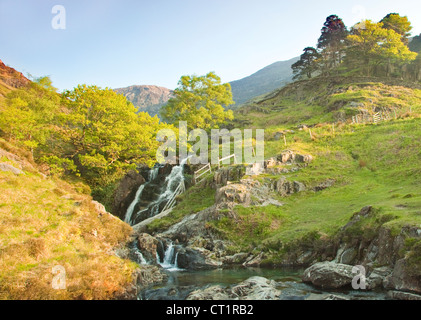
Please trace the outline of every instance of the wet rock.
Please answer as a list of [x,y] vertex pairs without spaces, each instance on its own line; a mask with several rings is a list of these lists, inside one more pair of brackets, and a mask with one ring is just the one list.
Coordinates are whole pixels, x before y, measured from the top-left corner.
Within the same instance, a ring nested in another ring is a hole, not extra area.
[[192,292],[187,296],[186,300],[199,300],[204,301],[204,300],[208,301],[215,300],[229,300],[230,298],[228,294],[226,289],[221,286],[217,285],[216,286],[212,286],[208,288],[196,290]]
[[349,265],[339,264],[332,262],[320,262],[322,263],[317,263],[312,266],[304,271],[303,278],[303,282],[312,283],[314,286],[326,289],[336,289],[344,287],[351,285],[352,281],[355,276],[352,272],[353,267]]
[[239,265],[244,264],[249,255],[248,253],[237,253],[237,254],[230,256],[228,256],[224,257],[223,261],[224,265]]
[[201,249],[185,248],[180,248],[177,252],[177,263],[179,268],[190,270],[206,270],[218,268],[222,265],[222,262],[214,260],[215,259],[210,258],[211,253],[206,251],[205,249],[199,250]]
[[138,300],[138,291],[142,289],[153,285],[157,285],[165,282],[169,278],[159,267],[155,266],[147,265],[137,269],[134,273],[134,279],[132,283],[127,286],[123,292],[115,296],[114,299],[119,300]]
[[266,279],[266,278],[256,276],[249,279],[239,284],[231,289],[232,294],[236,296],[237,299],[242,300],[278,300],[281,294],[281,291],[277,289],[277,284],[275,281]]
[[244,267],[259,267],[264,259],[265,259],[265,257],[264,253],[257,254],[259,255],[249,257],[243,264]]
[[421,299],[421,295],[416,294],[412,293],[397,291],[390,291],[388,292],[388,296],[390,299],[399,300],[416,301],[420,301]]
[[144,257],[147,261],[152,261],[156,259],[158,245],[159,243],[158,239],[148,234],[144,233],[140,234],[137,238],[138,247]]

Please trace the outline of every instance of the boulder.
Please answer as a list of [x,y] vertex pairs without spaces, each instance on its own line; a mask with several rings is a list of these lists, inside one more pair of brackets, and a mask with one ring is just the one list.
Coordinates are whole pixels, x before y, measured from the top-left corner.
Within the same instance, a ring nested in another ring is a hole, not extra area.
[[277,289],[277,284],[275,281],[266,279],[266,278],[255,276],[257,277],[252,277],[247,280],[242,282],[236,286],[231,289],[232,294],[239,300],[278,300],[281,294],[281,291]]
[[223,261],[224,265],[239,265],[244,264],[249,255],[248,253],[238,253],[231,256],[228,256],[224,257]]
[[152,261],[156,259],[158,245],[159,243],[158,239],[148,234],[145,233],[141,233],[137,238],[138,247],[144,257],[147,261]]
[[421,299],[421,295],[406,292],[396,291],[390,291],[388,292],[388,296],[390,299],[397,300],[416,301],[420,301]]
[[400,291],[407,291],[415,293],[421,293],[421,278],[411,276],[406,270],[406,259],[402,259],[397,261],[394,267],[393,271],[389,276],[384,279],[383,286],[387,289],[395,290]]
[[250,256],[243,264],[244,267],[259,267],[264,259],[265,259],[265,256],[263,252],[255,256]]
[[214,260],[210,257],[211,253],[205,249],[181,248],[177,250],[177,264],[179,268],[190,270],[206,270],[218,268],[222,266],[222,262]]
[[349,265],[335,263],[333,262],[320,262],[322,263],[317,263],[305,270],[302,280],[306,283],[311,283],[315,286],[325,289],[336,289],[348,286],[350,286],[355,275],[352,272],[353,267]]
[[24,173],[23,171],[7,163],[0,163],[0,171],[9,172],[10,172],[16,175],[23,175]]
[[205,289],[202,289],[196,290],[192,292],[187,296],[186,300],[198,300],[202,301],[221,300],[229,300],[230,298],[228,293],[227,290],[222,287],[223,286],[215,285],[217,286],[212,286]]

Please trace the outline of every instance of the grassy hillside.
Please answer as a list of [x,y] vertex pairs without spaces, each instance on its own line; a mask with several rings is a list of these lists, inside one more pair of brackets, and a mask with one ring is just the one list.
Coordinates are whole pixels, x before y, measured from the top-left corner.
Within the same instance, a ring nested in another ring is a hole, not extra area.
[[[238,219],[223,218],[212,223],[212,227],[224,237],[236,245],[235,251],[266,251],[271,262],[276,263],[289,248],[296,243],[302,245],[308,242],[313,244],[320,240],[333,238],[355,213],[365,206],[372,205],[376,210],[376,219],[361,228],[367,233],[374,232],[380,224],[398,234],[404,225],[421,225],[421,117],[421,91],[415,83],[404,87],[391,82],[381,82],[377,79],[353,79],[345,78],[332,81],[328,79],[318,79],[295,83],[271,94],[252,106],[244,107],[237,112],[236,126],[266,128],[265,158],[274,157],[286,149],[314,156],[314,161],[297,172],[277,175],[262,175],[254,178],[263,181],[275,181],[284,176],[290,181],[298,181],[306,184],[307,190],[287,197],[277,197],[284,206],[250,207],[245,208],[238,205],[235,209]],[[396,108],[396,118],[378,123],[352,124],[350,119],[359,109],[352,106],[357,103],[360,107],[373,109],[387,107]],[[180,217],[193,211],[186,212],[184,203],[196,203],[194,199],[197,190],[192,189],[184,196],[181,203],[167,220],[179,221]],[[327,180],[333,180],[335,185],[316,193],[313,188]],[[281,139],[274,139],[277,132],[285,132],[287,144]],[[212,202],[215,193],[201,194]],[[345,118],[343,122],[336,122],[339,114]],[[297,126],[304,123],[310,127]],[[160,227],[160,222],[153,227]]]
[[[120,259],[113,251],[127,242],[132,229],[116,218],[104,212],[96,206],[88,194],[90,189],[81,184],[71,185],[59,179],[48,178],[39,172],[29,153],[16,148],[0,139],[0,163],[23,171],[15,173],[0,170],[0,299],[111,299],[116,295],[122,293],[133,280],[133,272],[137,265],[127,260]],[[66,290],[55,290],[52,286],[54,276],[52,267],[63,266],[66,273]]]

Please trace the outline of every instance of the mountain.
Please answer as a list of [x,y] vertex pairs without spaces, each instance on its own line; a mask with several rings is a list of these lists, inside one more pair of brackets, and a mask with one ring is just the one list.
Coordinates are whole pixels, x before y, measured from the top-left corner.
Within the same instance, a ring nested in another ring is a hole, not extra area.
[[2,60],[0,60],[0,97],[4,96],[11,90],[15,88],[19,88],[25,86],[30,83],[30,80],[26,78],[23,74],[8,66],[4,64]]
[[245,78],[231,82],[233,96],[233,100],[236,102],[236,106],[243,104],[253,98],[270,92],[291,82],[293,77],[291,65],[298,61],[300,57],[297,57],[289,60],[276,62],[268,66]]
[[116,93],[122,94],[126,97],[128,101],[132,102],[134,106],[138,108],[139,111],[143,111],[149,113],[152,117],[158,114],[161,107],[167,103],[172,96],[173,91],[169,89],[162,87],[151,85],[134,85],[129,87],[115,89]]

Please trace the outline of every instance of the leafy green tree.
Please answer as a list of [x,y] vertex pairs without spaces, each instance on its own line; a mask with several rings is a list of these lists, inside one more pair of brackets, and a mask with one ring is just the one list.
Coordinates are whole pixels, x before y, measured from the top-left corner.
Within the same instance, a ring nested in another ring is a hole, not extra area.
[[170,99],[168,103],[161,110],[161,116],[167,121],[176,125],[181,121],[187,121],[188,127],[190,129],[200,128],[205,129],[217,128],[228,120],[233,119],[233,114],[231,110],[226,110],[227,107],[233,104],[231,88],[230,83],[222,84],[220,79],[215,73],[211,72],[204,76],[182,76],[174,93],[174,98]]
[[158,144],[155,138],[161,126],[157,117],[153,118],[143,112],[136,114],[136,109],[123,95],[119,95],[110,89],[101,89],[95,86],[80,85],[71,91],[66,91],[63,95],[62,103],[65,108],[59,119],[61,128],[60,135],[61,140],[60,151],[62,157],[73,160],[82,175],[95,185],[104,185],[114,180],[131,168],[135,168],[137,163],[145,163],[150,165],[155,162],[155,154]]
[[51,80],[47,77],[42,77],[36,79],[30,83],[29,87],[11,91],[6,97],[4,105],[0,111],[0,127],[5,137],[19,145],[33,151],[38,148],[44,148],[49,138],[54,130],[53,120],[55,116],[60,110],[60,97],[55,88],[51,84]]
[[412,34],[409,32],[413,29],[410,22],[406,16],[402,17],[398,14],[396,13],[390,13],[379,22],[383,23],[383,28],[388,29],[390,29],[401,35],[402,39],[402,42],[406,45],[408,45],[409,41],[408,37]]
[[293,64],[292,67],[294,75],[294,79],[301,78],[305,76],[310,79],[314,73],[319,70],[319,65],[318,60],[320,57],[320,55],[314,47],[308,47],[303,50],[305,52],[301,56],[299,61]]
[[351,33],[347,38],[349,45],[347,52],[347,61],[348,65],[361,70],[365,70],[365,74],[370,76],[375,69],[380,66],[384,67],[386,76],[389,76],[391,71],[391,65],[399,65],[413,61],[416,58],[417,54],[410,51],[406,45],[402,42],[402,38],[400,34],[391,29],[383,28],[383,23],[374,23],[367,19],[362,25],[360,24],[352,29]]

